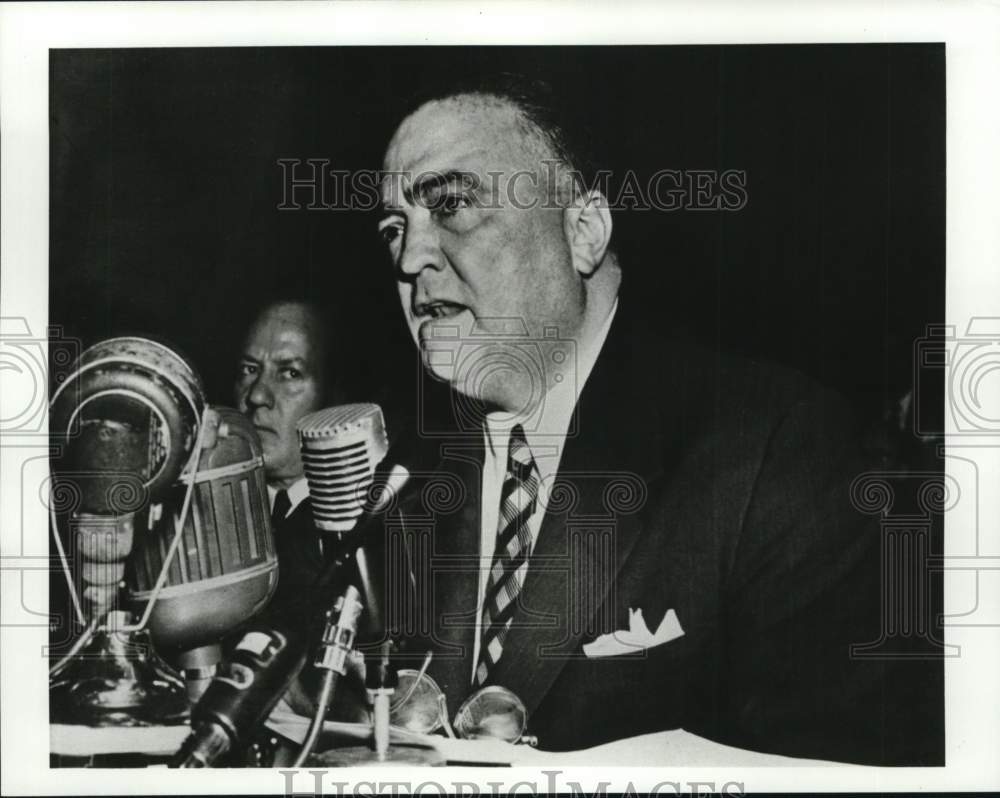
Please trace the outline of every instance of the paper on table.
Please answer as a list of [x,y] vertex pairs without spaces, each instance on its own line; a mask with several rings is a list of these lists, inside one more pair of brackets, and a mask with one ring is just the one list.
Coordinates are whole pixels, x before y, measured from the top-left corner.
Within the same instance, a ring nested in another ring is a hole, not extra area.
[[[604,764],[644,766],[721,766],[788,767],[839,766],[837,762],[795,758],[746,750],[715,742],[681,729],[674,729],[615,741],[587,749],[560,753],[534,752],[545,757],[546,764],[585,765]],[[538,760],[517,760],[511,764],[532,764]]]
[[192,730],[186,725],[143,727],[95,727],[61,724],[50,724],[50,754],[69,756],[84,756],[137,753],[151,756],[170,755],[176,752]]
[[[438,735],[420,734],[393,726],[390,731],[390,743],[395,744],[421,745],[436,749],[448,762],[457,764],[468,763],[506,765],[520,761],[537,761],[538,752],[525,745],[516,746],[500,740],[473,740],[453,739]],[[309,725],[309,719],[291,712],[275,710],[265,724],[272,730],[297,743],[301,743],[304,739]],[[371,739],[371,728],[368,724],[325,721],[323,735],[330,735],[326,740],[320,739],[317,750],[323,750],[324,741],[328,746],[331,738],[338,738],[342,745],[344,740],[363,741]]]
[[[412,744],[433,747],[450,764],[531,765],[543,764],[697,766],[761,766],[778,767],[835,766],[839,763],[793,758],[750,751],[720,744],[681,729],[653,733],[620,740],[587,749],[565,752],[550,752],[523,745],[515,745],[499,740],[482,739],[476,740],[453,739],[437,735],[423,735],[392,727],[391,739],[392,744]],[[293,713],[273,713],[268,722],[270,728],[297,742],[304,739],[309,720]],[[324,726],[324,733],[344,739],[370,740],[370,727],[365,724],[328,722]]]

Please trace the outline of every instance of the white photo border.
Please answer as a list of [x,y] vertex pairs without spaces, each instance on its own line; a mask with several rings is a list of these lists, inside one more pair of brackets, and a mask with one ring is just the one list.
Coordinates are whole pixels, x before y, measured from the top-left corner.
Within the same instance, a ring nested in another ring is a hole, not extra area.
[[[868,3],[720,2],[579,4],[548,2],[381,2],[17,3],[0,6],[0,254],[0,316],[24,318],[32,334],[44,336],[48,322],[49,48],[518,44],[693,44],[945,42],[947,109],[947,320],[962,335],[972,317],[1000,317],[1000,230],[996,189],[1000,175],[1000,107],[994,99],[1000,71],[1000,6],[988,3]],[[746,791],[980,790],[1000,787],[1000,624],[980,626],[947,625],[947,643],[961,646],[962,656],[946,660],[946,766],[941,768],[595,768],[392,770],[389,781],[505,784],[481,789],[506,792],[519,782],[544,786],[551,783],[543,771],[560,770],[559,786],[577,780],[589,794],[599,782],[609,782],[608,791],[649,790],[659,783],[741,784]],[[3,794],[85,794],[282,793],[286,778],[277,771],[237,770],[185,772],[160,769],[130,771],[49,769],[46,672],[38,666],[39,653],[47,643],[47,627],[22,625],[5,609],[0,620]],[[23,541],[21,529],[48,530],[42,504],[23,503],[19,480],[47,449],[3,443],[0,460],[4,605],[17,607],[27,586],[20,572],[47,556],[47,539]],[[954,440],[978,469],[980,491],[975,507],[960,505],[947,516],[947,529],[979,523],[980,554],[993,556],[993,570],[980,578],[979,618],[1000,620],[1000,491],[982,488],[1000,485],[1000,437]],[[966,602],[963,572],[945,573],[945,606]],[[21,383],[5,381],[0,418],[26,401]],[[386,772],[368,768],[351,772],[351,783],[385,781]],[[297,791],[311,791],[313,782],[303,772],[293,785]],[[25,596],[30,606],[47,606],[46,595]],[[330,779],[323,789],[336,793]]]

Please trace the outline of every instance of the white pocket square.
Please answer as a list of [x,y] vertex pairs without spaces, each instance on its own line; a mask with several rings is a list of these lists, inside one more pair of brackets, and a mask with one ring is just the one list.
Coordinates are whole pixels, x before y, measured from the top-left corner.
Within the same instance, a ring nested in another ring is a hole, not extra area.
[[634,610],[629,608],[629,629],[616,631],[599,637],[594,641],[583,646],[583,652],[589,658],[599,658],[639,652],[666,643],[685,634],[673,609],[668,610],[654,634],[649,629],[643,617],[641,609]]

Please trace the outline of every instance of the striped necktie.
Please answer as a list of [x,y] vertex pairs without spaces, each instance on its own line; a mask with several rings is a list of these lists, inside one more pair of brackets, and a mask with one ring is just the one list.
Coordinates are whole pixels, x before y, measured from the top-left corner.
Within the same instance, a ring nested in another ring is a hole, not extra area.
[[517,424],[510,433],[506,476],[502,487],[497,539],[483,605],[481,644],[475,676],[476,686],[482,685],[502,655],[504,642],[510,628],[522,585],[518,572],[526,562],[531,550],[532,538],[529,521],[537,506],[538,478],[533,457],[526,441],[523,428]]

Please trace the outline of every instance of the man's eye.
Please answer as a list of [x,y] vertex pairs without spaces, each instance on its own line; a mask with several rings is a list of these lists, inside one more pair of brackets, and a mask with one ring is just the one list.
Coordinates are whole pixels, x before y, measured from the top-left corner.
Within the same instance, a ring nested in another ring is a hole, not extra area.
[[289,367],[290,368],[285,368],[280,371],[281,376],[290,379],[298,379],[302,377],[302,372],[297,369]]
[[455,215],[458,211],[471,206],[471,202],[466,196],[459,194],[448,194],[441,197],[435,205],[433,210],[437,215],[446,217]]
[[397,224],[387,224],[379,228],[378,233],[384,244],[388,245],[398,238],[402,233],[401,225]]
[[255,365],[244,363],[239,366],[239,376],[244,377],[255,375],[257,370]]

